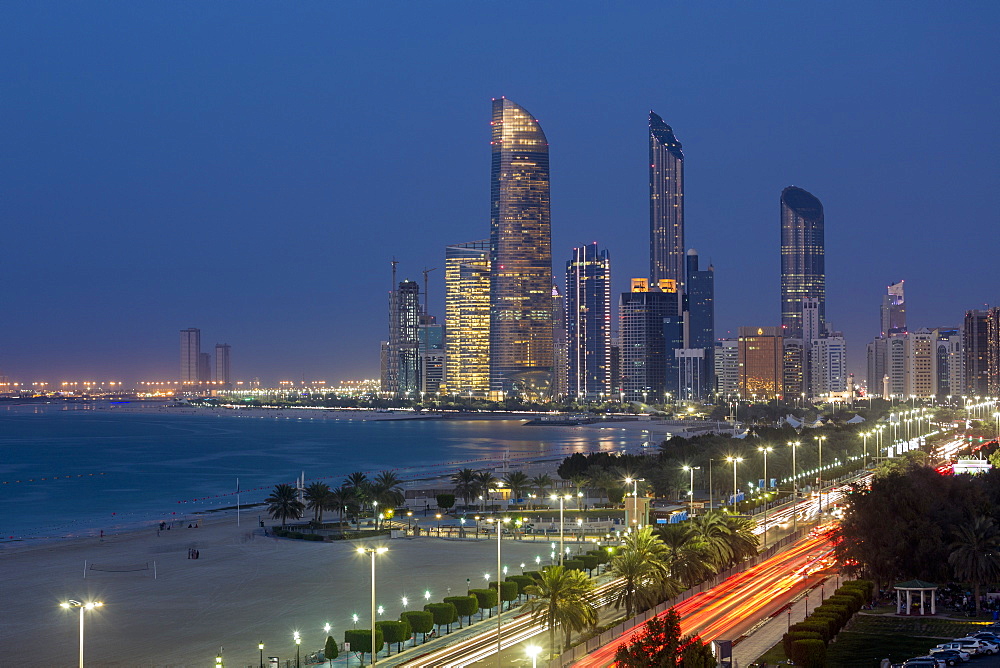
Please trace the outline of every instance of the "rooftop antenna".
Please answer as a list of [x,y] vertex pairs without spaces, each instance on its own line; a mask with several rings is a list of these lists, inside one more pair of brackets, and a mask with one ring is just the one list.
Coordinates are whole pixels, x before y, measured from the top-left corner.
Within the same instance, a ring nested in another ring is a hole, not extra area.
[[434,268],[428,269],[425,267],[423,271],[424,283],[424,315],[426,316],[428,313],[428,274],[438,268]]
[[394,256],[391,261],[392,273],[392,277],[391,290],[397,290],[396,277],[396,268],[399,263]]

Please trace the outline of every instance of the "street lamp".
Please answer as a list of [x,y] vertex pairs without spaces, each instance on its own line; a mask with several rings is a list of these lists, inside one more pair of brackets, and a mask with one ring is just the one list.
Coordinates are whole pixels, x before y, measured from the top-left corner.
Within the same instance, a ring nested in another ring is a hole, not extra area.
[[103,602],[99,601],[81,602],[73,599],[60,603],[60,607],[67,609],[79,609],[79,668],[83,668],[84,664],[84,614],[85,610],[92,610],[102,606]]
[[537,668],[537,656],[541,651],[541,647],[534,645],[528,645],[525,649],[527,655],[531,658],[532,662],[532,668]]
[[300,651],[301,637],[299,631],[294,631],[293,634],[294,641],[296,645],[296,668],[300,668]]
[[737,464],[743,461],[743,457],[727,456],[725,461],[733,463],[733,499],[732,503],[735,510],[735,508],[737,493]]
[[[645,479],[634,479],[630,477],[626,477],[625,480],[626,484],[633,484],[633,513],[638,514],[637,489],[637,483],[640,481],[645,481]],[[630,529],[629,518],[627,508],[626,506],[626,529]],[[637,525],[637,529],[643,527],[634,516],[631,521]]]
[[263,668],[263,653],[264,645],[263,641],[258,642],[258,647],[260,654],[260,668]]
[[863,467],[867,468],[867,441],[870,434],[869,432],[862,432],[861,435],[863,439]]
[[767,546],[767,511],[768,507],[767,490],[769,486],[769,481],[767,475],[767,454],[774,449],[770,446],[759,446],[758,450],[763,453],[764,463],[764,511],[763,534],[763,545],[766,550]]
[[377,660],[376,643],[376,626],[375,622],[376,610],[375,598],[376,594],[375,561],[375,556],[386,553],[388,548],[384,547],[358,547],[356,551],[360,554],[369,554],[371,557],[371,642],[372,658],[371,665],[374,666]]
[[[501,563],[501,551],[502,525],[510,522],[510,518],[496,519],[497,539],[497,586],[498,604],[497,627],[497,662],[499,667],[501,664],[501,627],[502,605],[501,590],[502,592],[501,579],[501,574],[502,570]],[[486,578],[488,583],[489,577],[487,573]]]
[[552,494],[549,499],[554,500],[558,499],[559,503],[560,519],[560,558],[559,565],[563,566],[563,555],[564,533],[564,500],[571,498],[571,495],[567,494],[563,495]]
[[819,511],[820,519],[822,519],[823,507],[823,484],[822,461],[822,449],[823,441],[828,437],[824,436],[818,436],[814,439],[818,441],[819,481]]
[[681,468],[690,473],[689,503],[690,508],[689,512],[692,517],[694,516],[693,495],[693,479],[695,470],[700,470],[700,467],[693,467],[685,465]]
[[792,475],[793,487],[793,502],[792,506],[793,512],[793,531],[797,531],[797,507],[798,501],[797,478],[796,451],[797,447],[801,445],[801,441],[795,441],[793,442],[788,442],[788,446],[792,447],[793,453],[792,457],[793,461]]

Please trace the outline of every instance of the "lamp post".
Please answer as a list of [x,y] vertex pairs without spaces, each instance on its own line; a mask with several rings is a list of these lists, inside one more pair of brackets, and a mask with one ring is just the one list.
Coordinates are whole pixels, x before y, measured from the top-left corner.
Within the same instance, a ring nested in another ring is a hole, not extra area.
[[814,439],[818,441],[818,458],[819,466],[818,470],[819,490],[819,511],[820,519],[822,519],[823,507],[823,484],[822,461],[822,449],[823,441],[828,437],[824,436],[818,436]]
[[263,668],[263,653],[264,645],[263,641],[258,642],[258,647],[260,654],[260,665],[259,663],[260,668]]
[[737,493],[737,464],[743,461],[743,457],[728,456],[726,459],[727,462],[731,462],[733,465],[733,500],[732,504],[735,510],[736,499]]
[[371,640],[372,658],[371,665],[374,666],[377,660],[376,641],[376,626],[375,622],[376,610],[375,598],[376,594],[375,561],[375,556],[386,553],[388,548],[384,547],[358,547],[356,551],[360,554],[369,554],[371,557]]
[[764,512],[763,535],[763,545],[766,550],[767,546],[767,513],[768,507],[767,490],[769,486],[769,481],[767,475],[767,454],[774,449],[770,446],[759,446],[758,449],[763,455],[764,463]]
[[300,651],[301,637],[299,631],[293,631],[293,638],[296,645],[296,668],[300,668]]
[[84,664],[84,611],[91,610],[102,606],[104,602],[98,601],[80,602],[73,599],[60,603],[60,607],[67,609],[79,609],[79,668],[83,668]]
[[686,465],[681,468],[690,473],[689,502],[689,513],[692,518],[694,516],[693,495],[693,479],[695,470],[700,470],[700,467],[694,467]]
[[863,439],[863,467],[867,468],[867,441],[869,436],[869,432],[862,432],[861,435]]
[[801,442],[797,441],[793,442],[788,442],[788,446],[792,447],[793,453],[792,457],[793,461],[792,477],[793,485],[793,531],[797,531],[797,505],[798,501],[797,478],[796,453],[797,447],[801,445]]
[[534,645],[529,645],[524,649],[532,661],[532,668],[537,668],[537,656],[541,651],[541,647]]
[[558,499],[559,503],[560,531],[560,554],[559,565],[563,566],[564,525],[564,500],[569,498],[569,495],[560,495],[552,494],[549,499],[554,500]]
[[501,565],[501,551],[502,525],[511,521],[510,518],[496,519],[497,539],[497,586],[498,604],[497,627],[497,665],[501,666],[501,623],[502,607],[501,590],[502,592],[501,579],[502,568]]
[[712,474],[713,472],[713,464],[714,460],[710,458],[709,461],[709,484],[708,482],[710,501],[710,510],[714,510],[714,501],[713,478]]

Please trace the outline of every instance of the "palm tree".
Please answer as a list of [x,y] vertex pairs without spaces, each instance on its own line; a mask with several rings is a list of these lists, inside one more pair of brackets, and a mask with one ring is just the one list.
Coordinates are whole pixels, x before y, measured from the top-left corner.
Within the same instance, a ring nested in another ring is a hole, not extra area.
[[330,494],[330,488],[326,483],[318,482],[314,482],[305,488],[306,507],[314,512],[314,518],[317,522],[322,523],[323,511],[328,505],[327,499]]
[[356,521],[360,531],[360,516],[370,498],[370,488],[371,484],[366,474],[362,472],[353,472],[343,480],[343,485],[350,488],[359,511],[356,515]]
[[520,471],[513,471],[504,476],[503,481],[506,486],[510,488],[511,492],[512,499],[523,499],[524,495],[530,488],[530,479],[526,474]]
[[697,536],[704,544],[709,561],[717,570],[721,570],[724,566],[732,561],[734,555],[730,541],[730,535],[731,531],[726,519],[726,514],[721,511],[714,510],[697,516],[694,520],[692,526]]
[[530,479],[530,484],[540,498],[544,498],[548,496],[548,490],[552,487],[553,483],[551,477],[547,474],[540,474]]
[[753,533],[754,523],[750,518],[740,517],[726,514],[725,523],[729,533],[728,542],[732,555],[730,564],[735,565],[758,554],[759,538]]
[[592,597],[594,586],[593,581],[582,571],[556,566],[547,567],[537,579],[535,584],[527,586],[524,592],[534,597],[525,604],[525,608],[531,615],[533,623],[545,623],[549,631],[550,655],[556,655],[555,630],[557,626],[561,626],[565,633],[564,647],[568,649],[573,631],[580,631],[586,628],[595,626],[598,620],[597,607]]
[[974,588],[975,612],[977,618],[981,612],[980,599],[980,586],[997,580],[1000,575],[1000,532],[991,517],[978,516],[969,524],[958,526],[956,539],[951,545],[951,551],[947,560],[954,570],[956,577],[973,584]]
[[583,496],[581,495],[581,491],[589,482],[588,477],[582,474],[574,474],[569,479],[570,483],[576,491],[577,505],[579,511],[581,508]]
[[[371,499],[384,508],[395,508],[399,506],[404,502],[405,498],[400,485],[401,481],[395,473],[390,471],[381,471],[375,478],[370,485],[369,491]],[[376,530],[378,527],[378,518],[376,517]]]
[[616,609],[624,605],[629,619],[637,611],[680,592],[680,584],[671,577],[666,563],[667,555],[666,547],[658,536],[653,535],[651,527],[647,526],[626,535],[624,543],[611,562],[611,570],[620,581],[616,588],[615,599]]
[[270,496],[265,499],[268,513],[272,519],[280,519],[284,528],[287,519],[300,519],[304,510],[304,505],[297,497],[297,489],[289,484],[277,484]]
[[590,479],[589,483],[591,487],[600,491],[607,499],[610,504],[612,492],[619,492],[622,488],[622,479],[620,479],[609,471],[601,469],[590,475]]
[[465,468],[451,475],[451,481],[454,486],[454,491],[456,495],[463,499],[467,507],[470,501],[476,494],[476,470]]
[[354,488],[344,485],[342,485],[331,490],[327,498],[327,504],[326,508],[338,511],[339,524],[342,526],[345,509],[355,503]]
[[486,470],[476,472],[475,477],[475,490],[477,495],[483,498],[483,512],[485,512],[487,504],[489,500],[489,490],[499,482],[492,472]]
[[687,525],[679,524],[670,524],[660,528],[655,531],[665,545],[665,562],[671,576],[685,583],[690,586],[709,575],[713,570],[708,562],[705,546],[693,528]]

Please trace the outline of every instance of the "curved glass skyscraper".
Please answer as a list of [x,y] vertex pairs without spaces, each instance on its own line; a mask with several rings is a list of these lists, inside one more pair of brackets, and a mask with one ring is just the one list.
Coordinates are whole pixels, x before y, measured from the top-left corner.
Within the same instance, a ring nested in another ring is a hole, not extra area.
[[491,264],[490,309],[490,389],[494,392],[518,391],[531,394],[548,394],[553,364],[553,325],[548,142],[537,120],[524,108],[505,98],[493,99],[492,114],[491,226],[490,248]]
[[821,335],[825,330],[825,273],[824,218],[823,206],[817,198],[801,188],[790,186],[783,190],[781,196],[781,309],[784,338],[803,338],[803,301],[810,298],[818,300],[818,330]]
[[685,275],[684,216],[684,158],[681,144],[675,137],[671,127],[658,115],[651,111],[649,116],[650,244],[650,275],[651,285],[658,286],[661,279],[673,279],[678,288],[683,288]]

